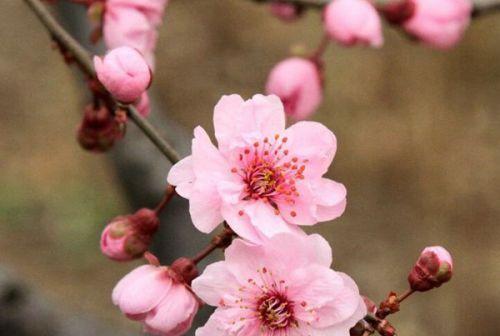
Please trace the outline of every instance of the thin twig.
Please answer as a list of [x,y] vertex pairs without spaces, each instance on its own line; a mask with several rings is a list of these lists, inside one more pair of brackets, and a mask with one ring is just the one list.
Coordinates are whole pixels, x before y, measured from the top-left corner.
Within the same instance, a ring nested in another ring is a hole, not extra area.
[[[68,51],[85,74],[92,78],[96,77],[95,72],[91,58],[88,52],[61,26],[43,4],[38,0],[23,0],[36,15],[40,21],[45,27],[52,37],[64,50]],[[139,128],[165,156],[170,162],[175,163],[180,160],[180,156],[169,143],[162,138],[159,133],[146,119],[141,116],[133,105],[123,105],[115,101],[116,105],[121,107],[126,110],[130,118]]]

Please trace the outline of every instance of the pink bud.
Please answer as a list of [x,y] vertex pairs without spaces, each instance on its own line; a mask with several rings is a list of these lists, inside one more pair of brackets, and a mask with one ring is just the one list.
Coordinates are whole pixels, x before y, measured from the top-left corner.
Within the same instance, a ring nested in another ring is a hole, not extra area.
[[302,12],[302,8],[296,5],[292,4],[274,2],[269,5],[270,11],[273,15],[286,22],[290,22],[298,19]]
[[293,56],[277,64],[271,71],[267,80],[266,89],[267,94],[275,94],[280,98],[284,105],[286,114],[297,120],[305,119],[309,117],[316,111],[322,100],[322,90],[323,92],[320,69],[318,64],[310,60]]
[[118,282],[113,291],[112,296],[113,303],[129,318],[143,323],[145,331],[157,335],[179,336],[184,334],[190,329],[193,319],[199,308],[199,302],[193,293],[182,283],[171,277],[170,269],[164,266],[144,265],[135,269]]
[[104,105],[98,108],[94,108],[92,104],[85,107],[83,118],[78,128],[77,135],[78,142],[84,149],[96,152],[104,152],[108,150],[113,146],[115,142],[123,137],[125,130],[125,124],[126,118],[123,118],[119,115],[114,116]]
[[159,220],[154,211],[147,209],[141,209],[134,214],[116,217],[108,224],[102,233],[100,244],[102,253],[111,259],[118,261],[128,261],[142,256],[148,249],[152,239],[153,234],[157,231],[159,224]]
[[409,33],[430,46],[440,49],[447,49],[452,47],[458,43],[469,24],[472,10],[472,5],[470,0],[442,0],[438,1],[432,0],[411,0],[414,5],[414,11],[413,16],[403,23],[403,28]]
[[416,291],[426,291],[440,286],[451,279],[453,270],[453,262],[451,256],[447,250],[440,246],[434,246],[425,248],[408,276],[408,280],[412,289]]
[[102,59],[98,57],[94,57],[94,64],[97,76],[99,80],[108,91],[118,100],[125,103],[132,103],[139,99],[149,86],[152,79],[151,72],[143,56],[135,49],[128,47],[119,47],[111,51]]
[[382,27],[380,18],[376,10],[370,2],[366,0],[334,0],[325,7],[324,14],[324,21],[325,29],[330,38],[345,46],[350,46],[358,44],[367,45],[374,47],[380,47],[383,43]]

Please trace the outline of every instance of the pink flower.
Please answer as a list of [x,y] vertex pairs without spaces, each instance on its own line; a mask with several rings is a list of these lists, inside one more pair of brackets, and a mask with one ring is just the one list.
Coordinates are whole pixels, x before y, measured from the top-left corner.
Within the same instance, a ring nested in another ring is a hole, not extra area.
[[101,236],[100,245],[102,253],[111,259],[118,261],[127,261],[141,257],[149,247],[153,235],[157,230],[159,226],[159,220],[155,212],[149,209],[143,208],[133,214],[124,216],[119,216],[113,219],[104,229]]
[[286,3],[272,2],[269,7],[270,11],[273,15],[286,22],[290,22],[296,20],[300,15],[302,11],[301,8],[296,5]]
[[332,254],[329,244],[319,234],[310,236],[286,233],[275,236],[262,245],[253,245],[242,240],[235,240],[225,253],[225,260],[209,265],[201,275],[193,281],[192,287],[195,293],[208,304],[218,307],[205,326],[197,330],[196,336],[230,336],[243,335],[290,336],[294,335],[327,336],[342,336],[349,335],[349,331],[366,313],[366,307],[355,283],[348,275],[331,270]]
[[451,279],[453,272],[453,261],[449,252],[444,248],[440,246],[435,246],[431,247],[427,247],[422,251],[420,256],[409,275],[408,280],[412,289],[418,291],[426,291],[440,286]]
[[414,12],[412,17],[403,23],[403,26],[406,31],[430,46],[440,49],[444,49],[451,48],[459,42],[466,28],[468,27],[472,10],[472,3],[468,0],[444,0],[440,1],[430,0],[411,0],[414,5]]
[[158,30],[163,18],[165,8],[169,2],[165,0],[107,0],[103,26],[103,33],[105,42],[108,49],[112,49],[123,46],[128,46],[139,50],[145,57],[151,69],[154,69],[154,53],[158,37]]
[[99,80],[108,91],[118,100],[127,103],[135,102],[146,91],[150,84],[152,79],[151,72],[146,62],[141,54],[135,49],[128,47],[119,47],[111,51],[102,59],[96,56],[94,58],[94,64],[97,76]]
[[358,44],[367,45],[374,47],[380,47],[383,43],[382,27],[380,18],[376,10],[370,2],[366,0],[333,0],[324,8],[324,21],[325,29],[330,38],[345,46],[350,46]]
[[169,268],[161,266],[144,265],[135,269],[118,282],[113,291],[112,296],[113,303],[130,319],[143,322],[145,331],[156,335],[175,336],[185,334],[190,328],[194,317],[199,309],[199,304],[193,293],[183,284],[171,277]]
[[283,103],[286,114],[297,120],[306,119],[315,112],[322,100],[322,86],[320,70],[318,65],[312,61],[307,59],[296,57],[291,57],[277,64],[272,70],[267,80],[266,89],[266,93],[278,95]]
[[336,139],[333,133],[320,123],[307,121],[299,122],[285,130],[285,117],[283,105],[277,96],[255,95],[252,99],[245,101],[238,95],[222,96],[215,108],[214,115],[215,136],[218,142],[218,148],[214,146],[203,128],[197,127],[194,132],[195,137],[192,144],[192,154],[172,167],[168,177],[169,184],[176,186],[177,194],[189,199],[191,217],[195,226],[202,232],[209,233],[224,220],[239,236],[254,242],[278,233],[298,230],[297,225],[310,225],[340,217],[346,205],[346,190],[343,185],[323,177],[334,157],[336,149]]

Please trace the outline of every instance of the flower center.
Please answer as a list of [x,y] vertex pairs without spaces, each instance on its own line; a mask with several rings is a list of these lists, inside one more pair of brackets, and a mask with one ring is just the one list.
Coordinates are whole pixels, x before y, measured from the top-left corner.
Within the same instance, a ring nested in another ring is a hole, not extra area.
[[258,317],[264,326],[271,330],[283,329],[292,326],[296,326],[297,323],[293,316],[293,303],[289,301],[286,297],[278,293],[267,293],[258,301],[257,305]]
[[248,200],[253,199],[262,199],[269,202],[277,210],[277,201],[284,201],[293,205],[295,197],[299,196],[295,184],[296,180],[305,178],[303,173],[306,167],[307,159],[300,163],[298,158],[289,156],[289,151],[286,147],[287,137],[282,138],[277,133],[271,141],[267,137],[242,150],[239,155],[239,167],[232,168],[233,173],[240,175],[246,186],[244,199]]

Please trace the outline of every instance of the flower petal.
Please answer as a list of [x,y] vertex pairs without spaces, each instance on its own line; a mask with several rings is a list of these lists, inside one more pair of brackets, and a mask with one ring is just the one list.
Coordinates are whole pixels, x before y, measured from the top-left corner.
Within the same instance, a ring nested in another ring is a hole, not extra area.
[[176,192],[181,196],[185,198],[189,198],[191,194],[193,183],[196,178],[193,169],[193,159],[191,155],[181,160],[171,167],[167,178],[167,182],[172,185],[176,187]]
[[251,99],[245,101],[238,95],[222,96],[214,111],[214,122],[215,132],[219,147],[222,152],[227,152],[236,147],[243,147],[257,139],[283,132],[285,125],[285,118],[283,105],[277,96],[270,96],[256,95]]
[[232,292],[231,288],[235,286],[239,286],[238,282],[231,272],[228,271],[226,263],[223,260],[215,263],[208,265],[200,276],[193,280],[192,285],[193,290],[203,301],[212,306],[220,306],[224,305],[225,297]]
[[308,121],[301,121],[288,128],[285,133],[288,138],[288,148],[291,156],[297,157],[301,162],[307,159],[304,177],[320,177],[326,173],[334,157],[336,150],[336,137],[330,130],[320,123]]
[[312,189],[317,207],[316,206],[315,216],[318,221],[327,221],[332,220],[342,215],[345,210],[346,204],[346,197],[347,191],[343,184],[324,178],[323,178],[311,184],[312,185]]
[[221,213],[221,200],[217,192],[217,188],[210,180],[204,179],[198,179],[192,189],[189,205],[189,210],[194,226],[203,233],[211,233],[223,220]]
[[145,322],[146,326],[156,331],[167,333],[171,332],[179,326],[183,326],[187,320],[187,322],[191,321],[198,308],[198,302],[192,293],[182,284],[173,284],[167,294],[164,298],[154,310],[154,311],[147,315]]
[[147,312],[154,308],[165,296],[173,282],[169,277],[165,269],[161,268],[156,268],[156,270],[145,273],[140,276],[137,276],[122,289],[119,299],[119,306],[123,313],[134,315]]

